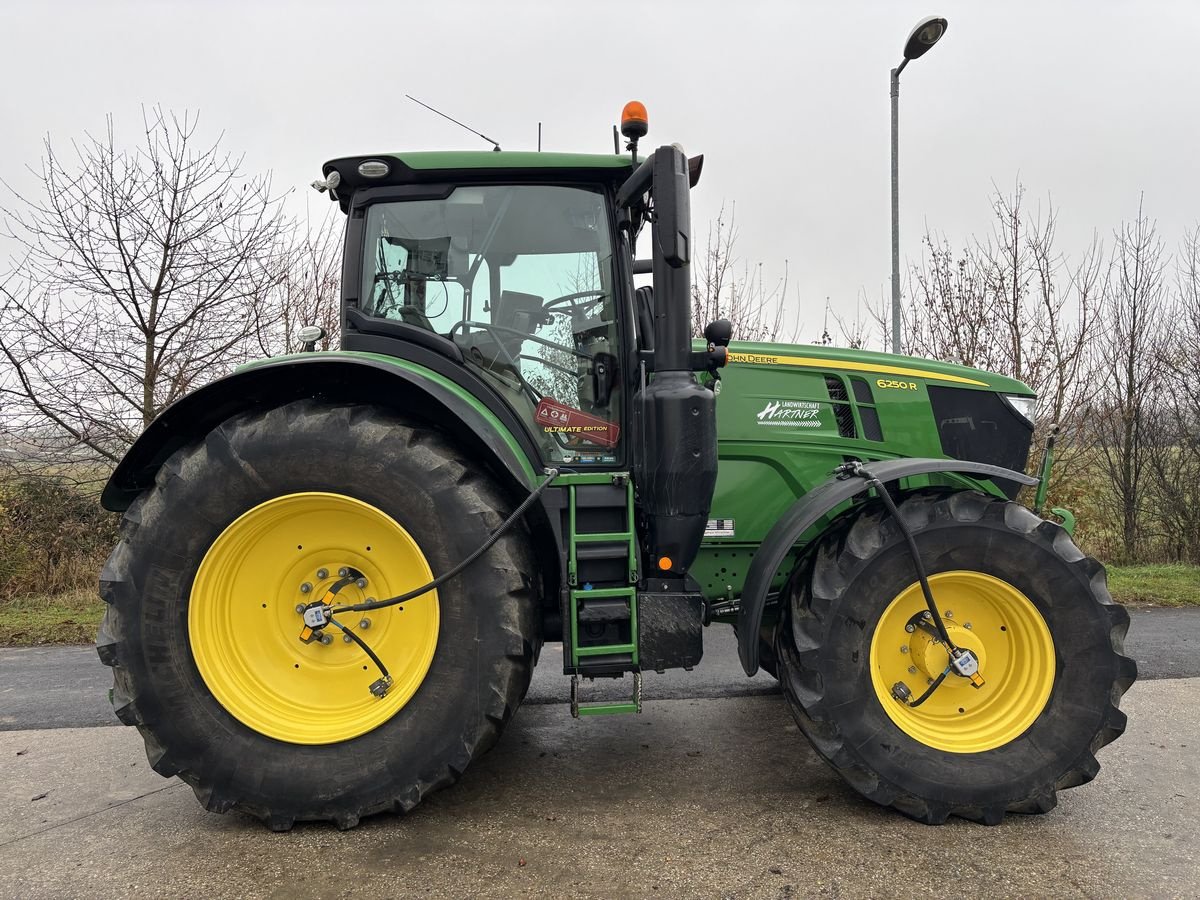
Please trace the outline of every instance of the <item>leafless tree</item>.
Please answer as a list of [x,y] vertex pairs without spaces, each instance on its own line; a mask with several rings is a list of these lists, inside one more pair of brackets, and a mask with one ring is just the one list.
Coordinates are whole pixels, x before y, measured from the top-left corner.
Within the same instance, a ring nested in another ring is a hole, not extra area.
[[731,205],[728,212],[722,207],[715,221],[709,225],[706,243],[692,267],[692,330],[694,336],[700,337],[708,323],[721,317],[733,322],[735,339],[750,341],[792,341],[799,329],[799,302],[795,303],[796,317],[790,320],[787,314],[788,270],[785,260],[784,274],[772,284],[764,278],[762,263],[752,264],[738,256],[736,249],[738,234],[735,205]]
[[1186,231],[1176,259],[1174,312],[1161,323],[1160,357],[1165,367],[1158,393],[1162,400],[1162,411],[1157,419],[1158,440],[1151,443],[1149,455],[1151,478],[1151,508],[1158,520],[1162,553],[1169,559],[1200,564],[1200,381],[1197,376],[1200,365],[1200,226]]
[[1039,395],[1039,420],[1072,426],[1087,398],[1089,380],[1083,377],[1087,348],[1095,330],[1102,257],[1100,246],[1095,239],[1074,267],[1054,248],[1057,212],[1049,201],[1045,214],[1023,210],[1024,188],[1018,184],[1013,193],[993,195],[994,231],[986,240],[971,242],[959,252],[944,238],[927,231],[924,241],[926,255],[913,270],[913,301],[905,318],[906,351],[1001,373],[1025,382]]
[[[924,237],[925,255],[912,270],[909,293],[912,298],[904,317],[905,352],[1006,374],[1027,384],[1039,397],[1035,443],[1041,444],[1052,422],[1063,428],[1051,483],[1059,490],[1086,459],[1086,444],[1079,431],[1096,381],[1088,376],[1089,348],[1098,335],[1098,308],[1104,256],[1095,238],[1073,265],[1055,247],[1057,211],[1049,199],[1043,212],[1024,208],[1024,189],[1019,183],[1009,195],[997,190],[992,196],[993,232],[985,240],[969,240],[960,250],[930,230]],[[886,323],[879,310],[873,315],[879,327]]]
[[1172,300],[1163,274],[1168,262],[1154,222],[1145,216],[1140,203],[1136,220],[1124,223],[1116,233],[1100,307],[1103,331],[1095,346],[1094,377],[1101,390],[1090,406],[1088,419],[1106,489],[1101,492],[1101,502],[1119,534],[1121,558],[1135,561],[1150,535],[1143,533],[1147,510],[1150,461],[1164,437],[1162,426],[1163,407],[1161,391],[1164,380],[1163,325],[1171,320]]
[[160,410],[196,386],[223,373],[255,351],[264,300],[278,277],[279,247],[288,226],[279,199],[272,195],[269,176],[247,176],[240,159],[221,149],[220,140],[200,145],[195,116],[144,110],[144,138],[134,150],[119,145],[110,116],[103,136],[84,136],[66,157],[47,138],[37,192],[25,196],[11,189],[12,203],[2,210],[7,230],[19,249],[10,275],[0,287],[0,353],[8,369],[0,385],[7,425],[35,442],[40,456],[111,463]]
[[261,353],[267,356],[300,351],[302,345],[298,336],[300,329],[309,325],[319,325],[326,334],[317,345],[322,351],[338,345],[341,309],[340,298],[344,216],[332,204],[323,217],[314,222],[310,212],[295,228],[288,243],[278,251],[275,266],[278,273],[273,286],[259,305],[260,317],[256,334]]

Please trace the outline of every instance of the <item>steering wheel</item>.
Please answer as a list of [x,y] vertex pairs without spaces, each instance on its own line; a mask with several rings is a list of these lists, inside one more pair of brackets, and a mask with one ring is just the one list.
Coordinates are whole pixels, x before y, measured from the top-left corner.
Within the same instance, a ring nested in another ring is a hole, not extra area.
[[[589,290],[565,294],[546,302],[543,306],[543,311],[551,311],[560,306],[565,306],[567,310],[574,314],[593,304],[596,300],[608,296],[607,292],[602,290]],[[582,302],[590,298],[591,302]]]

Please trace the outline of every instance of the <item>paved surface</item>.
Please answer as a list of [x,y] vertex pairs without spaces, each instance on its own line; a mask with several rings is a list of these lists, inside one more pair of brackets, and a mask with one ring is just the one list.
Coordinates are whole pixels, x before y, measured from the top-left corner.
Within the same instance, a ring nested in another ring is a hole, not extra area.
[[90,648],[0,649],[0,898],[119,897],[406,897],[410,896],[731,897],[983,896],[992,897],[1200,897],[1200,835],[1193,826],[1200,802],[1200,676],[1200,641],[1200,610],[1137,610],[1128,645],[1145,673],[1122,704],[1131,717],[1127,735],[1099,755],[1103,769],[1095,783],[1061,794],[1059,808],[1044,817],[1012,817],[995,829],[957,821],[937,829],[922,826],[862,801],[815,756],[795,727],[771,679],[741,675],[730,629],[711,631],[704,664],[693,673],[646,677],[646,702],[644,715],[571,721],[553,645],[547,647],[530,696],[496,749],[470,769],[458,786],[435,795],[408,817],[377,816],[349,833],[311,824],[277,836],[245,817],[204,813],[187,786],[150,772],[137,731],[115,726],[104,695],[110,681]]
[[278,836],[239,816],[205,814],[185,786],[150,773],[136,731],[105,727],[0,733],[0,897],[406,897],[410,896],[697,897],[1192,897],[1200,895],[1200,837],[1193,825],[1200,802],[1199,678],[1142,682],[1125,698],[1132,725],[1124,738],[1101,753],[1102,771],[1094,783],[1062,794],[1059,808],[1044,817],[1012,817],[995,829],[958,821],[935,829],[862,802],[817,759],[793,726],[779,695],[649,702],[643,715],[573,722],[557,705],[524,706],[495,750],[468,771],[460,785],[436,795],[407,817],[377,816],[350,833],[309,825]]
[[[0,648],[0,730],[101,726],[119,726],[106,697],[111,684],[111,672],[101,665],[91,647],[49,647],[41,648]],[[1137,660],[1141,679],[1200,676],[1200,609],[1143,608],[1131,610],[1132,622],[1125,650]],[[705,633],[705,656],[694,672],[673,671],[645,676],[644,695],[647,699],[687,699],[720,698],[777,693],[775,680],[761,672],[753,679],[746,678],[738,661],[733,630],[718,624]],[[535,673],[526,704],[566,703],[569,683],[561,674],[561,645],[547,645]],[[627,688],[616,682],[599,682],[585,686],[586,699],[620,699]]]

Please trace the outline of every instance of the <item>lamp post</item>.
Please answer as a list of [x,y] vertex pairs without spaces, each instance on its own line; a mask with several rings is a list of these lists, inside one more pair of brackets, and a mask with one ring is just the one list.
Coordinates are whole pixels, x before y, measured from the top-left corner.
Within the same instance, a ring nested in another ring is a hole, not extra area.
[[948,26],[947,19],[940,17],[929,17],[919,22],[907,39],[901,63],[891,70],[890,92],[891,100],[891,204],[892,226],[892,353],[901,353],[900,325],[901,315],[899,269],[899,185],[898,162],[898,118],[899,76],[909,61],[916,59],[925,54],[944,34]]

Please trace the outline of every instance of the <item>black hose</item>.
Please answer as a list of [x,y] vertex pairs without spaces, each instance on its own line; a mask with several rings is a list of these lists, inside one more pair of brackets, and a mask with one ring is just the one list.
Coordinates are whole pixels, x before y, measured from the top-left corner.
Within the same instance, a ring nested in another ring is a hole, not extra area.
[[948,666],[930,685],[922,695],[914,701],[908,704],[911,709],[919,706],[926,701],[943,682],[951,670]]
[[548,478],[535,488],[504,522],[495,530],[481,546],[456,566],[427,584],[401,595],[382,600],[369,601],[352,605],[335,607],[330,610],[330,616],[346,612],[365,612],[388,607],[403,603],[427,593],[435,589],[459,574],[475,562],[495,544],[511,526],[515,524],[559,475],[559,470],[551,468],[544,471]]
[[860,465],[855,472],[875,488],[885,506],[897,524],[908,545],[925,601],[938,632],[939,637],[951,652],[956,649],[950,638],[932,595],[923,563],[913,535],[902,518],[894,502],[884,484],[864,467]]
[[359,645],[371,659],[379,670],[384,679],[390,680],[391,676],[385,665],[375,652],[359,636],[336,620],[331,618],[329,623],[342,630],[343,633],[351,638],[351,640]]

